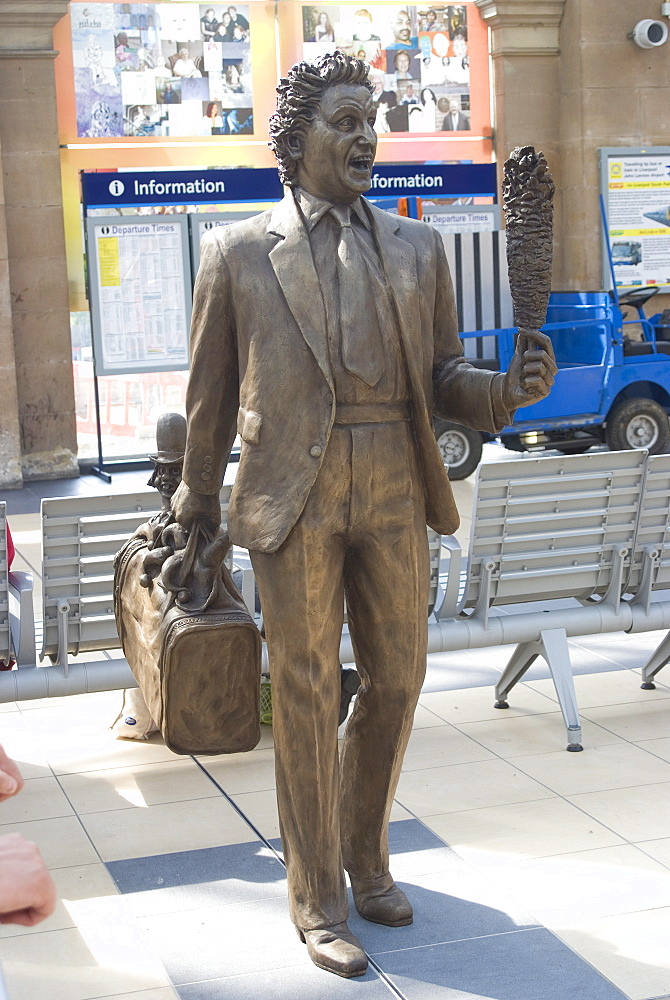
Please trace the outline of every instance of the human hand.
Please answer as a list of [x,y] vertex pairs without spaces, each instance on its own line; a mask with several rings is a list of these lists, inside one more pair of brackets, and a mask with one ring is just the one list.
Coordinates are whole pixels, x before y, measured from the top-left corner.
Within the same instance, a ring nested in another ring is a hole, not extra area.
[[25,783],[17,765],[6,753],[3,747],[0,745],[0,802],[4,801],[20,792]]
[[11,923],[26,926],[33,926],[50,916],[55,910],[57,898],[55,886],[37,846],[17,833],[0,836],[0,924]]
[[511,410],[530,405],[548,395],[558,369],[556,363],[552,345],[549,337],[537,331],[520,329],[517,339],[516,348],[503,382],[503,396],[506,407]]
[[204,527],[214,534],[220,525],[221,517],[219,494],[203,494],[192,491],[183,480],[173,495],[171,502],[171,511],[176,521],[189,532],[197,525]]

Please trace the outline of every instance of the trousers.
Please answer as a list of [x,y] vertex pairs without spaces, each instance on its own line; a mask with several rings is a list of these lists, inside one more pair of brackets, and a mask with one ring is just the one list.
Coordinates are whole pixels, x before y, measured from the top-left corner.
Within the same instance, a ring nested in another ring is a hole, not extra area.
[[[348,908],[344,871],[367,878],[388,872],[388,819],[426,667],[429,566],[424,497],[410,420],[397,420],[385,423],[335,424],[317,478],[301,515],[284,544],[274,553],[250,553],[263,610],[272,681],[277,797],[292,920],[303,930],[325,927],[347,920]],[[345,600],[347,617],[361,686],[338,753],[339,651]]]

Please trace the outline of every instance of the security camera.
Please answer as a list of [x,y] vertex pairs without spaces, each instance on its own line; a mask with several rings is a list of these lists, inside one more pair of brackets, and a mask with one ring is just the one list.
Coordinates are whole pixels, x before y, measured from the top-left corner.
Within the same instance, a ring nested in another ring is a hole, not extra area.
[[633,30],[628,36],[639,48],[648,49],[661,46],[668,40],[668,26],[662,21],[647,18],[639,21],[635,26]]

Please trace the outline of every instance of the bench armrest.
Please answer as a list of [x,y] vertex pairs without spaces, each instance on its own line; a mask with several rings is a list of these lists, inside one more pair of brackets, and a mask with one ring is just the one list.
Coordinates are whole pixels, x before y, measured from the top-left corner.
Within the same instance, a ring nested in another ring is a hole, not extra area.
[[447,581],[442,602],[435,614],[438,620],[455,617],[459,608],[459,597],[461,578],[462,549],[454,535],[442,537],[443,558],[445,548],[448,553],[448,570]]
[[33,579],[31,574],[19,571],[10,571],[8,575],[9,583],[9,610],[11,638],[15,657],[19,666],[36,666],[35,629],[33,599]]

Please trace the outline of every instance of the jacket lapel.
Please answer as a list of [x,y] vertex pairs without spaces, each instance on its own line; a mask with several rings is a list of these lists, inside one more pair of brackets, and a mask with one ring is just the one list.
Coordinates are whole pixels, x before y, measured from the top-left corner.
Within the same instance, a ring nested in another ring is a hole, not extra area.
[[327,344],[326,316],[320,286],[314,265],[308,236],[292,195],[290,191],[272,212],[268,232],[280,237],[280,242],[269,252],[269,258],[291,312],[328,383],[333,388]]
[[413,245],[398,235],[399,225],[395,216],[366,204],[376,233],[378,247],[391,294],[396,306],[400,333],[410,377],[415,386],[422,386],[420,358],[418,349],[421,342],[420,331],[420,304],[415,249]]

